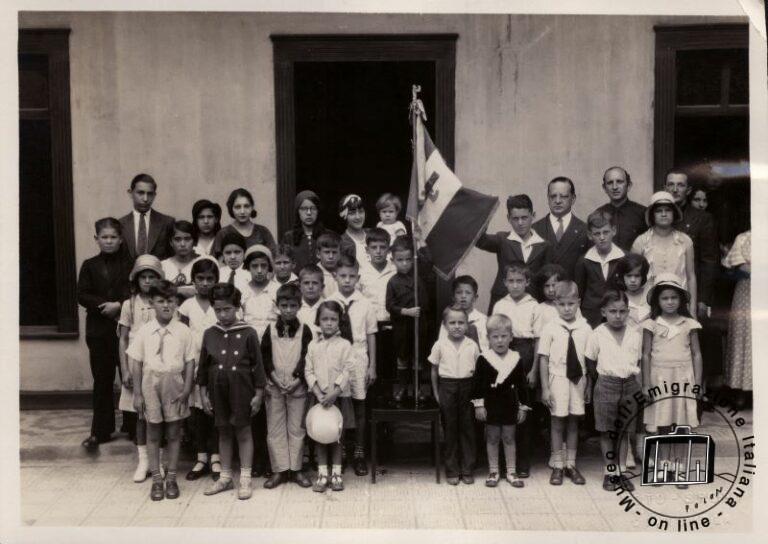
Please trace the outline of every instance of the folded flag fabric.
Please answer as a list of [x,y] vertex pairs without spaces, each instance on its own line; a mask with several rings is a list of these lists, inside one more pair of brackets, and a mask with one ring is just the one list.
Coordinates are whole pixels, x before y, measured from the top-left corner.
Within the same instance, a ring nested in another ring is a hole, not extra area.
[[415,125],[414,134],[415,138],[414,157],[406,216],[418,226],[421,242],[429,248],[436,273],[444,279],[448,279],[468,253],[487,226],[499,203],[498,197],[486,195],[465,187],[447,165],[432,141],[423,123],[423,110],[419,102],[418,111],[413,117]]

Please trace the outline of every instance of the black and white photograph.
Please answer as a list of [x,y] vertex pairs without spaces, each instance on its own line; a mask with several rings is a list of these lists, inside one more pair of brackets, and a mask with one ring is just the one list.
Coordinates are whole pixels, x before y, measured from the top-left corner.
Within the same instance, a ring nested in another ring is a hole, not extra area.
[[305,3],[299,8],[267,4],[89,3],[23,3],[5,9],[3,120],[9,151],[2,151],[9,214],[3,252],[11,257],[1,291],[8,311],[4,340],[3,447],[3,542],[124,539],[163,540],[173,527],[192,542],[221,538],[229,528],[250,539],[316,538],[342,542],[364,539],[581,539],[620,536],[736,534],[755,543],[766,534],[756,494],[759,356],[766,349],[752,327],[765,330],[760,269],[768,175],[768,92],[765,3],[752,0],[678,6],[617,3],[612,13],[585,2],[470,6]]

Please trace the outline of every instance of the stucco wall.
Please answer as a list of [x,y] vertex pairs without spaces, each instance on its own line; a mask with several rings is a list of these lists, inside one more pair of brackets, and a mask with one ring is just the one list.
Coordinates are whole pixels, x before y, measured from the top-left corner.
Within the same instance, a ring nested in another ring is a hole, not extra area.
[[[583,218],[604,200],[599,178],[607,165],[624,164],[634,179],[632,197],[644,202],[652,191],[653,91],[654,24],[703,22],[692,18],[561,16],[450,16],[242,14],[21,13],[20,28],[70,27],[70,52],[76,253],[77,265],[95,251],[91,230],[94,219],[106,215],[123,215],[130,207],[126,186],[136,172],[150,172],[160,182],[156,209],[186,218],[195,199],[205,197],[222,203],[232,188],[244,185],[255,194],[261,224],[276,229],[274,106],[271,33],[457,33],[456,86],[456,170],[466,185],[500,196],[522,192],[532,195],[538,216],[546,213],[545,182],[556,175],[569,175],[577,184],[576,214]],[[25,341],[21,342],[21,390],[64,390],[89,388],[91,380],[83,338],[78,341]],[[493,256],[474,250],[462,269],[478,278],[482,293],[480,308],[485,308],[496,265]],[[505,228],[503,205],[490,225],[492,230]]]

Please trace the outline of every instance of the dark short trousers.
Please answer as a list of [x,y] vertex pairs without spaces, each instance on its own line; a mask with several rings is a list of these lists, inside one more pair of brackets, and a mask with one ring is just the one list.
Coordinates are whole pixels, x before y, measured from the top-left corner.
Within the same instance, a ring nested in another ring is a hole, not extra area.
[[211,400],[213,405],[215,427],[221,427],[227,426],[240,427],[251,425],[251,401],[256,393],[253,381],[253,376],[249,367],[239,366],[233,370],[230,366],[220,369],[216,367],[211,370],[211,375],[209,379],[209,386],[212,390]]
[[[603,375],[599,375],[593,393],[593,399],[595,422],[595,429],[600,432],[617,431],[623,431],[628,424],[628,431],[633,432],[637,429],[638,422],[642,422],[642,412],[634,397],[641,389],[636,376],[631,376],[627,378],[620,378]],[[617,420],[621,421],[617,428]],[[625,408],[620,410],[620,406]]]
[[514,338],[510,345],[510,349],[517,352],[520,357],[520,363],[526,374],[530,371],[533,366],[535,357],[534,351],[535,343],[535,338]]

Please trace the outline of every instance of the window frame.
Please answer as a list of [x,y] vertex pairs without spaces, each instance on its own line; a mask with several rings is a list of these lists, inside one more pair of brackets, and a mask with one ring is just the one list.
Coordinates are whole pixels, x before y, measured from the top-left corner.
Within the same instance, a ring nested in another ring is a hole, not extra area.
[[[31,54],[46,55],[48,59],[49,89],[49,115],[51,130],[52,193],[54,202],[54,234],[57,306],[56,311],[57,321],[56,325],[32,326],[20,326],[20,339],[70,339],[79,337],[79,322],[76,289],[77,282],[75,256],[71,132],[70,87],[69,42],[70,29],[55,28],[51,29],[20,29],[18,36],[18,54]],[[19,107],[19,120],[39,118],[41,112],[36,109],[23,109]]]
[[676,60],[677,52],[681,50],[726,49],[749,49],[748,24],[717,24],[674,26],[655,26],[655,84],[654,107],[654,191],[663,189],[665,173],[674,166],[675,120],[678,115],[698,117],[718,115],[749,115],[749,105],[685,106],[677,106],[677,69]]

